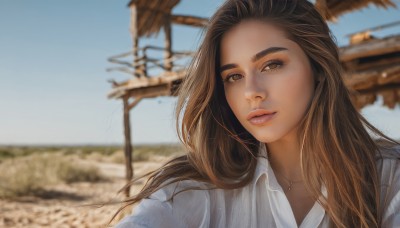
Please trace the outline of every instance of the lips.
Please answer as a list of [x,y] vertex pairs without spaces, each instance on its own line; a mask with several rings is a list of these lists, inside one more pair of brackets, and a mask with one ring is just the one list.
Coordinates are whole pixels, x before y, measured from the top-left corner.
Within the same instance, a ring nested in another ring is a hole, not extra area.
[[252,111],[248,114],[247,119],[250,123],[257,125],[264,124],[275,116],[276,112],[271,111],[264,109],[257,109]]

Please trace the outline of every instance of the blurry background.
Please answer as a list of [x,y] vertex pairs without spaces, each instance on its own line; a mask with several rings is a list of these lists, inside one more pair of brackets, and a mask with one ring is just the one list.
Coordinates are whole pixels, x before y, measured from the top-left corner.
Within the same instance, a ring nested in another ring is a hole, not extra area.
[[[122,80],[128,78],[124,73],[104,71],[111,66],[106,59],[115,54],[129,51],[133,45],[129,31],[129,11],[126,0],[66,1],[41,0],[37,1],[0,1],[0,144],[6,145],[13,144],[60,144],[64,145],[87,144],[123,144],[122,100],[108,100],[106,95],[112,88],[106,79]],[[133,143],[166,143],[177,142],[173,113],[175,98],[167,98],[144,99],[131,112],[132,136]],[[345,35],[367,28],[400,20],[399,3],[395,1],[399,7],[386,10],[372,6],[339,17],[336,23],[329,24],[340,46],[347,45],[348,39]],[[381,130],[396,139],[400,139],[400,111],[398,105],[393,111],[379,105],[379,99],[377,104],[366,107],[361,112]],[[192,14],[203,17],[209,17],[222,2],[222,0],[211,0],[203,1],[183,0],[174,8],[173,13],[182,14]],[[173,25],[173,50],[194,50],[199,44],[201,32],[197,29]],[[377,37],[400,32],[400,26],[374,33]],[[159,37],[141,40],[141,44],[159,42],[163,43],[163,32]]]
[[[112,87],[106,80],[114,79],[118,82],[130,79],[129,75],[114,71],[106,72],[113,65],[107,61],[109,57],[132,50],[132,39],[129,32],[130,14],[127,0],[71,0],[67,1],[51,0],[0,0],[0,227],[104,227],[120,205],[100,207],[88,207],[83,205],[109,202],[124,199],[116,193],[125,183],[123,111],[122,99],[110,100],[106,98]],[[172,157],[182,153],[182,149],[178,146],[173,113],[176,99],[171,97],[160,97],[152,99],[144,99],[130,111],[132,138],[134,148],[133,159],[134,177],[139,176],[158,167]],[[396,0],[397,8],[384,9],[371,6],[340,16],[335,23],[329,23],[339,46],[349,45],[347,34],[400,20],[400,1]],[[400,107],[398,103],[392,110],[383,105],[383,99],[378,97],[376,102],[363,108],[361,113],[379,129],[395,139],[400,140]],[[175,51],[195,50],[200,43],[202,33],[200,29],[177,25],[172,25],[172,44]],[[223,0],[183,0],[173,9],[172,14],[190,14],[201,17],[210,17]],[[159,37],[140,38],[140,47],[149,44],[163,46],[164,39],[162,31]],[[376,38],[400,33],[400,26],[372,33]],[[144,183],[139,181],[132,186],[131,193],[137,192]],[[130,213],[131,208],[127,208],[115,221]]]

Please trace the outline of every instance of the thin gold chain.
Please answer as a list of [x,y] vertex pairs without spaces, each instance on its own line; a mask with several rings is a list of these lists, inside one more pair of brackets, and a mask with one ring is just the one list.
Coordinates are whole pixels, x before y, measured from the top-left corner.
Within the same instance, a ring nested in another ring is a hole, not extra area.
[[304,181],[302,180],[293,181],[280,174],[276,172],[276,174],[284,178],[284,180],[288,182],[289,186],[287,188],[288,191],[291,191],[293,184],[300,183]]
[[[301,180],[293,181],[280,174],[279,173],[274,171],[274,173],[284,178],[285,181],[288,182],[289,186],[287,188],[288,191],[291,191],[293,184],[295,184],[303,182],[303,180]],[[271,164],[271,161],[268,149],[266,147],[267,151],[266,150],[267,154],[268,159],[269,157],[269,161]]]

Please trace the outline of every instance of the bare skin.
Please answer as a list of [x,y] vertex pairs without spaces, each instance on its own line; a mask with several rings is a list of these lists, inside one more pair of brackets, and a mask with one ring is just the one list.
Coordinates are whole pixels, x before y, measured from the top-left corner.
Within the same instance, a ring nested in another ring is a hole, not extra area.
[[[307,190],[304,184],[302,176],[301,177],[300,159],[298,151],[300,151],[300,147],[295,145],[297,143],[290,143],[290,141],[282,145],[277,145],[277,142],[266,145],[268,149],[269,153],[269,159],[271,167],[274,171],[276,178],[278,182],[282,187],[284,191],[288,201],[291,206],[297,225],[299,226],[313,206],[315,202],[312,198],[310,194]],[[287,188],[289,184],[287,180],[288,179],[295,182],[292,186],[292,190],[289,191]],[[275,150],[282,150],[278,153],[271,152],[273,147]],[[291,141],[296,142],[295,137]],[[291,144],[292,148],[289,147]],[[290,136],[285,137],[289,138]]]
[[[299,162],[299,158],[296,158],[296,156],[290,156],[289,149],[283,150],[287,153],[277,153],[281,156],[281,160],[278,160],[280,156],[273,156],[272,153],[269,153],[269,158],[271,167],[274,171],[276,178],[278,182],[282,187],[284,191],[288,201],[291,206],[297,225],[299,226],[314,205],[315,201],[314,201],[304,185],[303,179],[300,174],[301,171]],[[295,182],[292,186],[292,190],[288,190],[289,184],[287,180],[288,179]],[[300,155],[296,152],[296,148],[294,148],[292,154],[295,155]],[[292,169],[285,172],[285,167],[292,167]],[[278,161],[287,161],[283,164]],[[291,161],[287,158],[292,158],[293,160]],[[300,150],[300,148],[297,149]]]
[[[310,196],[303,183],[296,183],[291,191],[286,190],[288,184],[286,179],[295,181],[302,180],[300,164],[300,143],[298,139],[298,128],[300,121],[305,114],[307,108],[314,95],[314,79],[309,61],[307,57],[299,45],[287,38],[283,30],[271,24],[255,20],[249,20],[242,22],[225,33],[222,38],[221,45],[220,75],[224,83],[225,96],[231,109],[243,127],[258,140],[266,144],[269,154],[269,161],[277,179],[284,190],[298,225],[303,221],[315,202]],[[274,113],[272,119],[261,123],[254,124],[249,118],[249,113],[255,111],[262,110]]]

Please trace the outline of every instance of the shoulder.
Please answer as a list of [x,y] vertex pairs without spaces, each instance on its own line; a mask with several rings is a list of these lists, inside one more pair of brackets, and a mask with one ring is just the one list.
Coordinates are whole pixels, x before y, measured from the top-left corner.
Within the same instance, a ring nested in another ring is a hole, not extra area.
[[400,145],[396,145],[392,146],[387,146],[383,147],[383,146],[379,147],[379,149],[376,154],[376,162],[377,166],[378,176],[380,176],[382,185],[383,184],[389,184],[395,179],[393,179],[396,174],[399,174],[400,170]]
[[381,184],[384,185],[392,185],[392,184],[395,180],[399,181],[396,179],[397,175],[400,175],[400,145],[395,145],[393,146],[387,146],[383,147],[383,146],[379,147],[379,149],[376,154],[376,160],[378,175],[381,179]]
[[400,159],[400,145],[382,144],[377,147],[379,147],[379,151],[376,153],[376,157],[378,160],[381,159]]
[[388,147],[382,147],[376,157],[377,162],[377,166],[378,176],[380,179],[381,198],[382,218],[382,223],[383,227],[392,227],[400,225],[400,145]]
[[133,214],[125,218],[116,226],[117,228],[138,227],[188,227],[205,227],[209,217],[209,209],[210,199],[208,191],[206,190],[207,186],[202,183],[194,181],[182,181],[170,184],[153,193],[149,198],[143,199],[135,209]]

